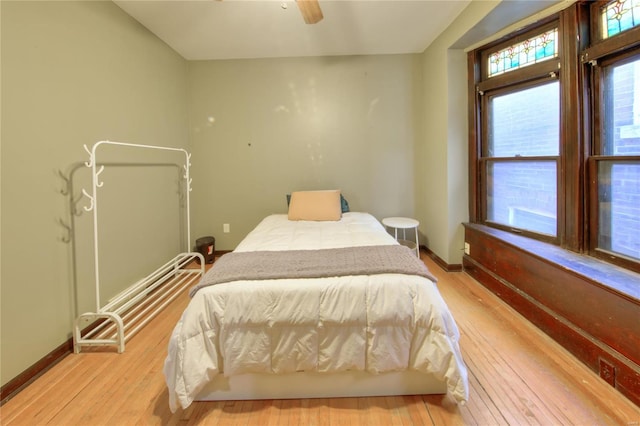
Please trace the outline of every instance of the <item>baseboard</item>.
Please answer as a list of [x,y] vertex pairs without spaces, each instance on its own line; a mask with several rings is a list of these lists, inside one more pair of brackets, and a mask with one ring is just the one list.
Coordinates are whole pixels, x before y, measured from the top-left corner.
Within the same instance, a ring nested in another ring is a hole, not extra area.
[[[16,395],[23,389],[54,366],[68,355],[73,353],[73,337],[71,337],[44,357],[16,377],[0,388],[0,407]],[[106,320],[99,319],[85,327],[82,331],[82,335],[86,335]]]
[[640,406],[639,377],[638,366],[630,360],[601,342],[574,324],[562,317],[506,281],[500,278],[467,255],[464,260],[466,272],[475,279],[503,300],[527,319],[560,344],[593,371],[637,405]]
[[73,339],[70,338],[34,364],[26,370],[0,388],[0,407],[16,395],[23,389],[67,356],[73,352]]
[[[1,387],[0,388],[0,407],[8,401],[16,395],[23,389],[54,366],[68,355],[73,352],[73,339],[72,337],[63,343],[37,362]],[[99,320],[85,328],[81,333],[84,335],[99,324],[103,320]],[[224,250],[222,251],[215,251],[215,256],[218,257],[226,253],[230,252],[230,250]]]
[[420,245],[420,249],[424,251],[434,262],[444,270],[448,272],[461,272],[463,269],[462,264],[448,264],[441,258],[427,247],[424,245]]
[[[465,224],[465,239],[470,245],[470,254],[463,257],[464,271],[470,275],[556,341],[598,375],[631,401],[640,407],[640,335],[638,331],[638,320],[640,312],[640,298],[636,298],[637,288],[628,285],[638,280],[634,274],[622,269],[585,256],[566,251],[558,247],[476,224]],[[629,292],[622,292],[622,288],[628,288]]]
[[[69,338],[66,342],[63,343],[23,372],[0,388],[0,407],[16,395],[27,386],[45,373],[68,355],[73,352],[73,338]],[[421,244],[420,248],[443,269],[449,272],[462,271],[462,265],[450,265],[445,262],[425,246]],[[215,250],[215,258],[230,252],[232,250]]]

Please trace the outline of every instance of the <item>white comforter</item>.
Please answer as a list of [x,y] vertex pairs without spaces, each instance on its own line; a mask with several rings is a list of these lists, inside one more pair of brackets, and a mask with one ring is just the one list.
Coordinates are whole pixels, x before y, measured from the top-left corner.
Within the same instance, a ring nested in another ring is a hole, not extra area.
[[[286,279],[259,281],[239,281],[206,287],[196,293],[173,331],[164,370],[169,393],[171,410],[188,407],[212,377],[218,374],[233,375],[247,373],[287,373],[299,371],[334,372],[357,370],[376,373],[409,369],[431,374],[446,382],[448,391],[457,401],[466,401],[468,397],[467,373],[458,347],[459,331],[434,283],[422,277],[393,274],[307,279]],[[273,215],[266,218],[245,238],[235,251],[333,248],[366,245],[397,244],[376,219],[365,213],[345,213],[339,222],[289,222],[285,215]]]

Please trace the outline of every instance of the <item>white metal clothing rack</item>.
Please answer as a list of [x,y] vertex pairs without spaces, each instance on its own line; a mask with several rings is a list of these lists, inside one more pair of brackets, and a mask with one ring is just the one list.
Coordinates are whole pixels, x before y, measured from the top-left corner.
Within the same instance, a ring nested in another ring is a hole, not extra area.
[[[97,167],[97,149],[104,145],[180,152],[184,153],[184,173],[186,205],[186,247],[190,248],[190,201],[189,194],[191,190],[190,165],[190,155],[185,149],[107,141],[99,141],[90,149],[84,144],[85,149],[89,155],[89,161],[84,164],[92,170],[92,191],[90,195],[84,188],[82,192],[89,200],[89,205],[84,210],[93,212],[93,223],[96,311],[83,313],[75,319],[73,331],[74,352],[79,353],[82,346],[95,346],[116,345],[119,353],[124,352],[126,341],[134,335],[182,292],[187,287],[196,283],[204,273],[205,263],[203,255],[199,253],[181,253],[144,278],[123,291],[102,307],[100,296],[99,253],[98,234],[99,227],[98,214],[98,189],[104,185],[99,176],[104,171],[104,166]],[[81,328],[84,319],[91,323],[97,320],[101,320],[83,335]],[[195,269],[192,265],[195,259],[199,259],[200,267]]]

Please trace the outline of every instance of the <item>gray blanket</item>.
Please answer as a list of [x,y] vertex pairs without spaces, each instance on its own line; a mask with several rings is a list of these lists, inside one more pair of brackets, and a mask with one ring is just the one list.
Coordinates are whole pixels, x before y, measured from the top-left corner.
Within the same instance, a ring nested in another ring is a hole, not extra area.
[[380,245],[331,249],[309,250],[230,252],[220,257],[197,285],[190,290],[191,297],[201,288],[208,286],[232,281],[298,278],[315,278],[357,275],[372,275],[390,273],[422,276],[436,282],[437,280],[430,272],[423,262],[416,257],[414,251],[402,245]]

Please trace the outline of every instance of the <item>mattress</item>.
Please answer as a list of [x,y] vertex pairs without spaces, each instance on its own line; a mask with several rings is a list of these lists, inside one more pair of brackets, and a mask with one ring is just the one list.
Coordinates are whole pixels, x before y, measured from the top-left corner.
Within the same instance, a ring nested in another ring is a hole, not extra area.
[[[434,282],[422,276],[383,273],[372,275],[353,275],[298,279],[239,280],[200,288],[194,295],[172,333],[164,368],[171,410],[188,407],[206,385],[218,375],[230,376],[250,374],[287,375],[298,371],[324,374],[359,371],[374,375],[397,371],[413,371],[434,376],[446,384],[447,391],[456,401],[463,402],[468,398],[467,372],[459,348],[459,331]],[[365,213],[343,213],[341,220],[323,222],[289,221],[286,215],[268,215],[238,246],[235,252],[314,250],[365,246],[398,245],[373,216]]]

